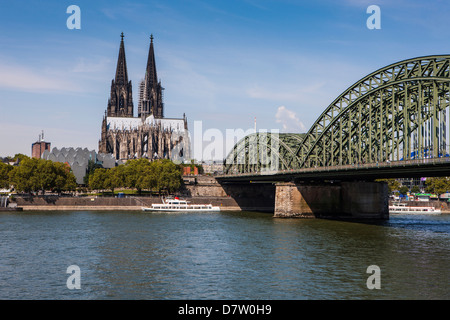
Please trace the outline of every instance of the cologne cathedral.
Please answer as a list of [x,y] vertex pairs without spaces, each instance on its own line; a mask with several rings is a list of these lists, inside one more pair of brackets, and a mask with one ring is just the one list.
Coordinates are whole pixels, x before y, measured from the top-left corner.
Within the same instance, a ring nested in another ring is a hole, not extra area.
[[125,161],[129,159],[143,158],[154,159],[170,159],[176,161],[182,161],[190,158],[190,141],[186,117],[180,118],[164,118],[163,88],[157,76],[153,40],[153,36],[150,37],[150,45],[144,79],[140,83],[138,110],[137,118],[134,114],[132,91],[132,84],[128,77],[124,41],[122,32],[115,77],[111,83],[111,90],[101,129],[101,138],[99,142],[99,153],[111,153],[116,160]]

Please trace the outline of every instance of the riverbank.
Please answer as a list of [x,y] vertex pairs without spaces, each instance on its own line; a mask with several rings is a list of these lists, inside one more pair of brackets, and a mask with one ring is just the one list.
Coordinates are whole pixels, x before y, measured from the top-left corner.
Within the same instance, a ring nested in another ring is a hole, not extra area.
[[[207,176],[196,176],[192,177],[185,177],[185,181],[179,193],[180,198],[186,200],[191,204],[209,204],[220,207],[222,211],[245,211],[274,212],[275,196],[275,189],[272,185],[264,187],[260,184],[256,186],[247,184],[228,186],[223,186],[216,181],[213,177]],[[25,211],[36,210],[127,210],[133,211],[142,210],[142,207],[149,207],[153,204],[162,203],[161,198],[156,196],[144,195],[123,195],[123,197],[103,196],[67,196],[49,195],[41,196],[19,195],[14,195],[13,201]]]
[[[104,197],[62,197],[52,195],[48,196],[31,197],[29,196],[15,196],[15,204],[24,211],[53,211],[66,210],[70,211],[77,210],[126,211],[137,211],[142,210],[142,207],[149,207],[154,203],[163,203],[159,197],[143,197],[131,196],[122,198]],[[199,197],[183,197],[191,204],[209,204],[220,207],[222,211],[270,211],[273,209],[256,205],[246,206],[241,206],[232,197]]]
[[[15,211],[141,211],[143,206],[25,206],[20,210]],[[220,207],[222,211],[242,211],[241,207]],[[14,210],[9,210],[12,211]],[[253,210],[248,210],[251,211]]]
[[23,211],[23,208],[19,207],[0,207],[0,212],[4,212],[19,211]]
[[[154,203],[162,203],[161,198],[149,196],[127,196],[122,198],[114,197],[88,196],[81,197],[59,196],[55,195],[37,196],[21,195],[23,196],[14,196],[14,205],[17,207],[9,208],[4,208],[0,211],[58,211],[62,210],[73,211],[77,210],[102,211],[140,211],[144,207],[149,207]],[[246,211],[273,212],[274,208],[269,206],[267,200],[260,197],[246,197],[214,196],[206,196],[195,195],[181,197],[186,200],[191,204],[209,204],[220,207],[222,211]],[[403,202],[409,206],[431,206],[437,209],[440,209],[442,214],[450,214],[450,207],[447,202],[439,201],[420,202],[416,201]]]

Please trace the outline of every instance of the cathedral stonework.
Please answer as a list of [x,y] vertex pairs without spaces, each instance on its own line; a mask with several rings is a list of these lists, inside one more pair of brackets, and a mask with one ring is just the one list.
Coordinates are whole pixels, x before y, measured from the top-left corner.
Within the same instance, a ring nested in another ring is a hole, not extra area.
[[170,159],[176,161],[182,161],[190,158],[190,141],[186,117],[180,118],[164,118],[164,107],[161,82],[157,77],[153,41],[153,35],[151,39],[145,76],[140,85],[138,112],[138,117],[134,117],[133,112],[132,85],[128,78],[125,54],[124,37],[122,32],[115,77],[112,81],[110,96],[105,114],[102,121],[101,136],[99,143],[99,153],[110,153],[118,160],[125,161],[129,159],[143,158],[154,159]]

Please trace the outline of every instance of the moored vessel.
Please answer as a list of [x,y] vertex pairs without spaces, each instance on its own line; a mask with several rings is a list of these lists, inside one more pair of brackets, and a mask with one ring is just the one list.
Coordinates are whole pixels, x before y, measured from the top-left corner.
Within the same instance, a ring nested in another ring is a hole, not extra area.
[[220,207],[216,206],[212,206],[212,204],[188,204],[188,201],[184,200],[180,200],[177,196],[173,199],[169,199],[165,200],[163,199],[161,204],[152,204],[151,207],[142,207],[142,211],[163,212],[216,212],[220,211]]
[[389,206],[389,213],[392,214],[441,214],[441,210],[435,208],[431,206],[408,206],[405,204],[397,203],[395,203]]

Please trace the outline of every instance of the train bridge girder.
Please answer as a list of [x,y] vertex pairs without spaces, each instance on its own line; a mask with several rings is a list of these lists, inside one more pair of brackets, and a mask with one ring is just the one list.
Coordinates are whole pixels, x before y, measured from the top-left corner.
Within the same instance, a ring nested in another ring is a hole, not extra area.
[[449,154],[447,122],[450,107],[450,55],[436,55],[404,60],[379,69],[356,82],[335,99],[318,118],[306,134],[258,133],[247,136],[237,143],[227,157],[224,164],[225,174],[243,173],[269,171],[295,170],[307,168],[376,163],[380,162],[443,157]]

